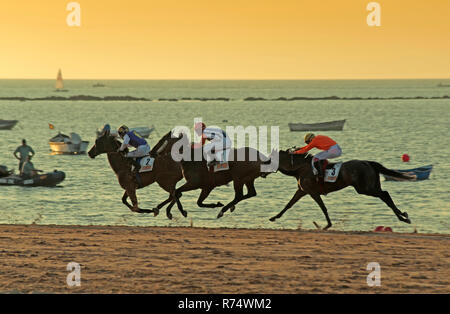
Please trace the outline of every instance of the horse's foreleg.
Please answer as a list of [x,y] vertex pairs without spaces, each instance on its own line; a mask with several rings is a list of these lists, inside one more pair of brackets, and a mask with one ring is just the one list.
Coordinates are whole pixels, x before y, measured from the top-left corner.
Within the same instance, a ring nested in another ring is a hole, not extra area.
[[281,218],[284,213],[289,209],[300,199],[308,193],[305,192],[299,188],[296,192],[292,198],[281,212],[277,215],[269,219],[272,221],[272,222],[279,218]]
[[197,205],[200,207],[209,208],[223,207],[224,205],[220,202],[208,204],[203,203],[203,202],[209,195],[212,190],[213,189],[205,188],[207,189],[202,189],[198,199],[197,201]]
[[123,204],[125,204],[130,210],[131,208],[132,210],[133,206],[129,204],[127,200],[128,196],[127,192],[125,191],[123,196],[122,199]]
[[326,218],[327,222],[328,223],[326,227],[323,228],[323,230],[326,230],[332,226],[331,220],[330,219],[328,215],[327,209],[323,201],[320,196],[320,194],[310,194],[311,196],[321,208]]
[[[179,188],[174,191],[171,196],[172,197],[172,201],[171,202],[168,206],[166,210],[166,212],[168,219],[172,219],[171,209],[176,202],[180,210],[181,211],[183,207],[182,206],[181,201],[180,203],[179,198],[181,198],[183,192],[196,189],[198,188],[197,186],[188,181],[183,185]],[[183,214],[184,217],[188,216],[186,211],[186,215]]]
[[217,218],[221,218],[226,211],[230,208],[234,206],[243,199],[243,184],[239,182],[238,184],[235,180],[234,184],[235,196],[233,200],[222,208],[217,217]]

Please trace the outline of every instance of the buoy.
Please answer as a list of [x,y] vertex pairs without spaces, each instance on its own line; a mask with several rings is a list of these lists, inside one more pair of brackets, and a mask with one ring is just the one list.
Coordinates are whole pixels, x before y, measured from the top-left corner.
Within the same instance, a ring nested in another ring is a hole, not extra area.
[[374,230],[374,232],[393,232],[392,228],[391,227],[377,226]]
[[403,154],[402,157],[402,161],[405,162],[409,162],[410,160],[410,156],[407,154]]

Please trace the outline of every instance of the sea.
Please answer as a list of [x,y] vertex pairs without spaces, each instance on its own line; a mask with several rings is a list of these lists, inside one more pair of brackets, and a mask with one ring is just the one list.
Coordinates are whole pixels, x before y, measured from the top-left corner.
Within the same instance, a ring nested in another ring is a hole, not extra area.
[[[220,209],[198,208],[196,202],[200,190],[185,192],[181,200],[188,213],[188,218],[182,217],[175,205],[172,210],[173,220],[168,220],[163,208],[159,216],[131,212],[121,201],[123,192],[104,154],[92,160],[86,155],[55,155],[51,153],[48,140],[59,132],[66,134],[76,132],[92,146],[96,138],[96,130],[107,123],[115,127],[125,124],[131,127],[155,127],[148,141],[154,146],[160,137],[176,126],[192,127],[196,118],[201,118],[207,124],[222,127],[232,126],[279,127],[279,149],[303,145],[304,132],[291,132],[288,127],[289,122],[311,123],[347,119],[343,131],[326,131],[318,133],[330,136],[340,144],[343,154],[338,160],[360,159],[376,161],[391,169],[405,169],[433,164],[433,169],[429,180],[413,182],[390,182],[381,177],[382,188],[388,191],[399,209],[408,212],[412,225],[400,222],[389,207],[379,199],[358,194],[350,187],[323,197],[335,230],[352,231],[369,231],[378,226],[390,226],[395,232],[450,233],[450,97],[450,80],[255,80],[251,81],[223,80],[64,80],[66,92],[54,92],[55,80],[0,80],[0,119],[20,120],[12,130],[0,131],[0,165],[16,169],[19,163],[12,154],[24,138],[35,151],[34,164],[36,168],[50,172],[56,169],[66,172],[66,179],[55,188],[41,187],[0,186],[0,224],[171,226],[221,228],[315,229],[314,221],[321,227],[327,224],[320,207],[308,196],[303,198],[274,223],[268,219],[281,211],[295,193],[297,187],[295,179],[278,172],[256,180],[257,196],[239,203],[233,213],[228,212],[220,219],[216,218]],[[137,192],[140,207],[151,209],[169,196],[156,183]],[[232,185],[215,188],[206,201],[227,203],[233,199],[234,191]],[[51,97],[70,97],[76,95],[105,96],[129,96],[148,100],[56,100]],[[401,162],[403,153],[411,156],[408,163]],[[11,97],[26,98],[26,100],[4,100]],[[92,87],[100,81],[105,87]],[[264,99],[250,102],[249,97]]]

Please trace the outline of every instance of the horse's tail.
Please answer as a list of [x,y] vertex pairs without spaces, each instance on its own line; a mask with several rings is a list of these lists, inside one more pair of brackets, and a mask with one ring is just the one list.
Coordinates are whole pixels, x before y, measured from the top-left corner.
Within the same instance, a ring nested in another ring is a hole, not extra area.
[[412,180],[415,178],[413,177],[408,175],[391,169],[385,168],[384,166],[377,162],[369,161],[369,162],[373,169],[379,173],[397,178],[408,180]]

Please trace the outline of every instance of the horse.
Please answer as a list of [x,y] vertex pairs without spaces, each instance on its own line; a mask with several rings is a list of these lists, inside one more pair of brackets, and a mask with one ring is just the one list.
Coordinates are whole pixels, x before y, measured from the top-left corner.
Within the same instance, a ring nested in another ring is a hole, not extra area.
[[380,173],[403,179],[410,180],[414,178],[402,173],[386,168],[379,163],[374,161],[356,160],[347,161],[342,164],[337,180],[332,183],[328,182],[322,183],[318,183],[312,168],[312,156],[308,154],[293,154],[289,152],[280,150],[279,155],[279,166],[278,170],[285,175],[292,176],[297,179],[298,189],[292,198],[281,212],[269,220],[272,222],[279,218],[300,199],[308,193],[320,207],[325,215],[327,221],[327,225],[324,230],[330,228],[332,224],[328,214],[327,209],[320,195],[326,194],[340,190],[349,186],[353,186],[357,193],[379,198],[391,208],[399,220],[406,223],[411,223],[409,218],[407,212],[401,212],[395,205],[388,192],[381,189],[380,178]]
[[[230,150],[235,157],[229,161],[229,170],[212,173],[208,168],[204,158],[202,148],[193,148],[186,135],[182,133],[178,138],[180,142],[180,148],[177,153],[183,154],[183,147],[190,147],[191,156],[202,156],[201,161],[180,159],[180,163],[186,183],[177,189],[175,193],[178,199],[181,197],[183,192],[199,189],[201,189],[201,193],[197,202],[198,206],[212,208],[223,207],[216,218],[221,218],[227,210],[234,211],[236,204],[243,200],[257,196],[254,184],[255,179],[261,176],[264,177],[268,174],[261,172],[261,164],[271,164],[269,159],[256,150],[248,147]],[[201,204],[215,187],[228,184],[233,181],[235,195],[234,199],[225,206],[219,202],[216,204]],[[172,146],[166,145],[164,149],[157,149],[167,154],[172,153]],[[256,161],[250,161],[249,156],[257,156]],[[243,195],[243,188],[245,184],[247,190],[247,194]],[[173,199],[171,203],[168,207],[169,209],[175,204]],[[243,161],[239,161],[238,157],[245,157]]]
[[[153,213],[157,216],[160,208],[173,200],[177,203],[179,209],[183,216],[187,217],[187,212],[183,210],[181,204],[178,199],[174,199],[175,195],[175,190],[177,182],[183,178],[180,165],[167,156],[157,156],[155,159],[152,171],[140,173],[140,182],[138,183],[136,177],[131,171],[132,163],[131,158],[127,158],[117,149],[122,145],[115,137],[110,135],[108,130],[95,140],[95,145],[89,150],[88,155],[92,159],[101,154],[106,153],[111,167],[116,174],[120,185],[125,191],[122,198],[122,202],[133,212],[144,213]],[[169,198],[151,210],[139,208],[136,194],[136,190],[147,186],[155,182],[157,182],[161,188],[170,193]],[[163,146],[161,143],[150,152],[151,157],[157,155],[157,149]],[[170,144],[171,141],[176,141],[176,139],[170,139],[165,145]],[[129,196],[133,204],[131,206],[127,200]],[[169,219],[173,218],[169,211],[167,214]]]

